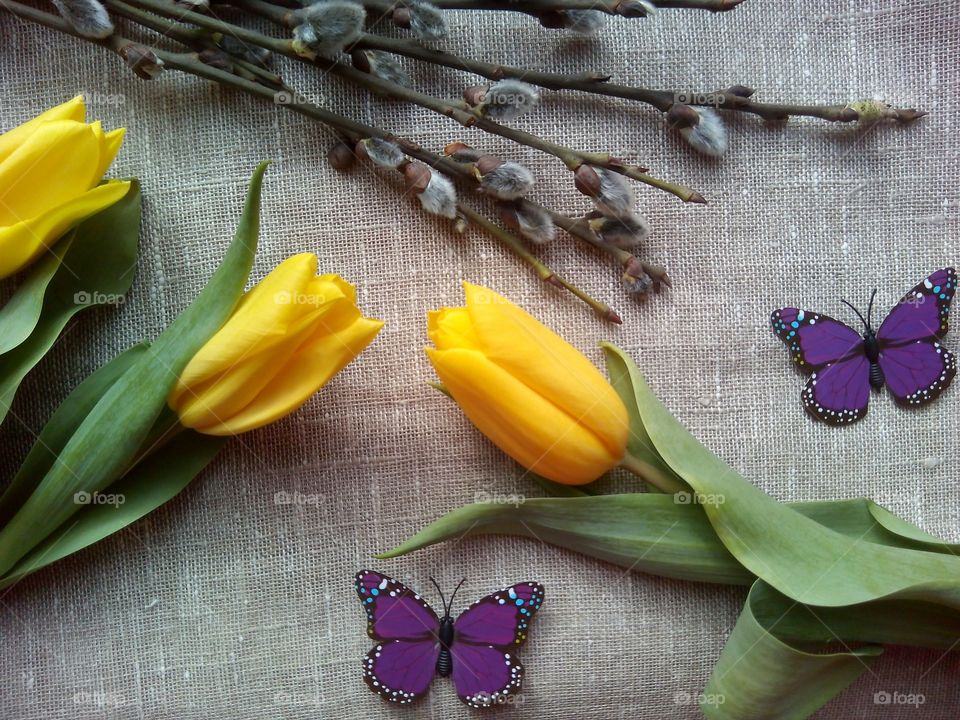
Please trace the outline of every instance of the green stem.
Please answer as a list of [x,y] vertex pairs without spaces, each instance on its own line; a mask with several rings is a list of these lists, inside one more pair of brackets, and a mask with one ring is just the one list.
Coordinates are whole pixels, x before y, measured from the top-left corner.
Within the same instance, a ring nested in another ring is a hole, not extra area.
[[627,452],[621,462],[620,466],[645,481],[653,485],[666,494],[688,493],[691,491],[690,487],[678,479],[667,474]]

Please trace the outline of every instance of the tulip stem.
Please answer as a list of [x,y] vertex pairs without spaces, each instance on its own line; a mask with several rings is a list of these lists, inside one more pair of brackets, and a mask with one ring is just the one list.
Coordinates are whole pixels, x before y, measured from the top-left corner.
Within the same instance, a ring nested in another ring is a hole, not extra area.
[[665,473],[659,469],[627,452],[619,465],[646,482],[651,484],[664,493],[671,494],[690,491],[690,487],[680,479]]

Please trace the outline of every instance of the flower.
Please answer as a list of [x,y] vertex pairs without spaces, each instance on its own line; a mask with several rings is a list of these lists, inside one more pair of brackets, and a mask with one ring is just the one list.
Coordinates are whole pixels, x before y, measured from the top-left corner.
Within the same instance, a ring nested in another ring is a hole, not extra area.
[[425,349],[443,384],[469,419],[491,441],[526,468],[556,482],[574,485],[593,481],[624,460],[628,432],[627,409],[613,388],[584,355],[519,307],[489,289],[464,282],[466,308],[445,308],[429,314],[428,334],[435,347]]
[[111,181],[101,185],[101,179],[119,150],[125,132],[122,128],[105,133],[100,122],[86,123],[83,97],[78,96],[1,135],[0,140],[0,279],[10,276],[37,259],[74,225],[120,200],[129,190],[130,182]]
[[293,412],[353,359],[374,339],[384,323],[364,317],[357,307],[355,288],[337,275],[316,276],[318,258],[307,252],[287,259],[244,297],[228,321],[189,362],[167,401],[185,426],[210,435],[232,435],[261,427]]

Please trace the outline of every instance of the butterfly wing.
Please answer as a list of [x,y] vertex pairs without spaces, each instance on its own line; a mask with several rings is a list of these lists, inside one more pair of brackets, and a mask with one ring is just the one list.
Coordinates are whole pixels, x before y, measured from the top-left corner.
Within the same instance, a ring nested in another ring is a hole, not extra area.
[[459,616],[454,625],[454,641],[451,647],[453,663],[453,681],[458,695],[463,702],[474,707],[485,707],[504,702],[505,698],[520,689],[524,670],[514,652],[526,640],[530,621],[542,604],[544,596],[543,586],[535,582],[525,582],[500,590],[477,601]]
[[948,332],[948,319],[951,305],[957,286],[957,275],[954,267],[935,271],[906,294],[890,312],[881,325],[876,335],[882,350],[885,346],[898,345],[925,340],[931,341],[942,337]]
[[379,644],[371,649],[364,661],[364,680],[370,689],[388,700],[401,704],[409,704],[422,697],[426,692],[434,676],[437,662],[440,652],[440,643],[434,639],[412,641],[395,640]]
[[934,400],[949,386],[956,374],[956,357],[936,341],[928,340],[886,347],[881,350],[879,363],[884,373],[886,384],[898,403],[910,407],[915,407],[923,405]]
[[806,411],[815,418],[831,425],[848,425],[861,419],[867,412],[870,394],[869,373],[870,364],[864,352],[857,352],[815,371],[811,376],[801,394],[801,401]]
[[843,323],[825,315],[790,307],[774,311],[771,316],[771,323],[774,331],[788,347],[796,364],[806,371],[812,371],[839,360],[857,351],[862,347],[863,339],[859,333]]
[[437,633],[439,629],[439,618],[423,598],[400,582],[374,571],[363,570],[355,576],[355,589],[367,614],[369,636],[379,642],[364,658],[364,679],[370,689],[388,700],[402,704],[413,702],[424,694],[433,678],[440,649]]
[[416,640],[435,637],[439,629],[439,620],[436,614],[423,598],[400,582],[374,571],[362,570],[355,576],[355,588],[368,617],[368,635],[376,641],[393,640]]

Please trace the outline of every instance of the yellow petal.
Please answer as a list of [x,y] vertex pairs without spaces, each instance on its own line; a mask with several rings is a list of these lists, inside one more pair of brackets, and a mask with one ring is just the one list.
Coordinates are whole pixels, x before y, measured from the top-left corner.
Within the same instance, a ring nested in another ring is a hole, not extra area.
[[96,185],[99,179],[100,144],[94,130],[88,125],[69,120],[47,122],[39,127],[7,158],[0,164],[0,226],[13,224],[34,218],[75,198]]
[[230,435],[245,432],[271,423],[293,412],[306,402],[312,395],[363,350],[375,337],[383,325],[382,321],[364,318],[360,319],[332,334],[323,335],[313,340],[290,357],[250,405],[241,412],[221,423],[197,429],[206,434],[217,435]]
[[428,336],[438,350],[443,350],[457,347],[473,349],[480,349],[481,345],[479,338],[473,328],[469,312],[464,308],[444,308],[440,310],[428,312]]
[[435,350],[428,348],[427,353],[439,377],[470,421],[497,446],[523,466],[549,479],[566,484],[583,484],[593,481],[619,463],[623,453],[613,454],[595,434],[505,370],[489,360],[480,351],[465,349]]
[[126,128],[119,128],[103,135],[100,144],[100,161],[97,176],[102,178],[106,173],[119,151],[125,136]]
[[303,253],[289,258],[280,264],[243,298],[232,316],[193,358],[185,369],[175,392],[182,393],[184,388],[198,385],[258,353],[266,350],[286,338],[288,327],[306,308],[298,302],[316,272],[317,260],[315,254]]
[[471,324],[486,357],[514,378],[562,410],[576,422],[585,426],[606,443],[610,452],[622,456],[626,446],[629,424],[626,408],[610,384],[586,357],[547,327],[507,299],[486,288],[464,283]]
[[114,181],[96,187],[44,214],[26,221],[0,228],[0,279],[10,276],[38,258],[72,227],[84,219],[117,202],[127,194],[131,183]]
[[4,160],[32,134],[43,124],[51,121],[62,120],[70,120],[83,123],[85,116],[84,97],[80,95],[60,105],[54,107],[0,136],[0,163]]

